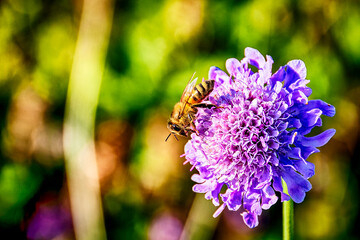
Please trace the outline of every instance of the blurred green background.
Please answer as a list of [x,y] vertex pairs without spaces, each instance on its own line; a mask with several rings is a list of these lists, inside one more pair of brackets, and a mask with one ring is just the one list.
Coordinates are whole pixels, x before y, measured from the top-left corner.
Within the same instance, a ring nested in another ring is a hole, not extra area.
[[[337,112],[334,118],[324,118],[322,130],[333,127],[338,131],[329,143],[309,159],[316,164],[316,175],[310,180],[314,188],[307,194],[304,202],[295,206],[295,239],[358,239],[359,213],[360,143],[359,134],[360,80],[360,4],[358,0],[281,0],[277,1],[153,0],[120,0],[114,2],[114,14],[105,67],[96,115],[95,142],[106,230],[108,239],[178,239],[186,231],[191,239],[281,239],[281,202],[261,214],[259,227],[251,230],[244,226],[240,214],[226,211],[216,220],[211,217],[216,208],[200,194],[194,194],[191,189],[193,184],[189,165],[182,166],[184,159],[180,158],[186,139],[164,141],[168,134],[166,122],[174,104],[178,101],[188,80],[195,71],[199,78],[206,77],[211,65],[225,69],[225,59],[232,57],[243,58],[244,48],[249,46],[274,57],[274,70],[293,59],[302,59],[306,64],[313,93],[311,99],[322,99],[336,106]],[[12,234],[13,239],[74,239],[64,161],[62,133],[67,90],[78,31],[82,5],[82,0],[1,0],[0,5],[0,107],[1,111],[0,168],[0,235]]]

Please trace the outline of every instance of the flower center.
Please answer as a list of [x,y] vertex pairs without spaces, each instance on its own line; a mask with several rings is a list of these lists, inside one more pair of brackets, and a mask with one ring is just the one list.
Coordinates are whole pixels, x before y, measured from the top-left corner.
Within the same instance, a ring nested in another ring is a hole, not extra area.
[[244,94],[237,92],[231,100],[231,104],[227,105],[213,121],[216,126],[212,135],[212,141],[217,141],[224,148],[217,150],[214,159],[222,159],[217,163],[221,163],[222,167],[228,168],[226,172],[234,170],[243,172],[244,168],[250,170],[256,167],[263,167],[267,162],[273,152],[272,143],[278,141],[271,135],[273,127],[274,119],[269,119],[270,113],[274,107],[273,103],[266,102],[259,98],[246,98]]

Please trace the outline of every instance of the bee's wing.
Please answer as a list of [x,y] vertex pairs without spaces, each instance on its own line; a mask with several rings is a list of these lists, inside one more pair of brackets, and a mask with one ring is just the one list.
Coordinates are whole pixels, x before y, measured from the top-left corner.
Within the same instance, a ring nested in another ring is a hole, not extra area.
[[179,119],[183,114],[185,107],[188,102],[188,101],[191,96],[193,90],[197,81],[197,78],[193,79],[195,73],[194,73],[188,83],[184,90],[180,100],[180,102],[183,102],[184,104],[179,115]]
[[194,75],[196,74],[194,73],[188,83],[183,92],[181,97],[180,102],[184,102],[187,103],[189,98],[190,98],[192,92],[194,88],[197,81],[197,78],[193,79]]

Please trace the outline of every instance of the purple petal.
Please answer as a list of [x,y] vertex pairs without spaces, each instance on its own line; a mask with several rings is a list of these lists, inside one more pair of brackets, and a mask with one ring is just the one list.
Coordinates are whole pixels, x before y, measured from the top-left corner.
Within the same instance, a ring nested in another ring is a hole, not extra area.
[[253,228],[257,226],[259,224],[258,220],[258,216],[256,214],[248,212],[244,212],[241,214],[245,223],[249,228]]
[[293,144],[296,136],[297,136],[297,132],[293,131],[291,132],[284,131],[281,135],[280,134],[278,138],[281,143],[292,144]]
[[267,182],[271,180],[272,174],[270,166],[266,166],[262,167],[259,167],[257,173],[256,172],[255,177],[257,177],[260,183],[262,183]]
[[280,146],[278,142],[272,139],[271,139],[267,142],[268,144],[268,146],[269,148],[277,150],[279,147]]
[[243,202],[243,208],[248,211],[252,213],[256,213],[254,214],[259,215],[262,213],[262,209],[260,203],[259,198],[261,195],[261,191],[256,191],[259,193],[252,193],[252,195],[247,197],[254,197],[252,198],[246,198],[244,195]]
[[219,71],[223,71],[217,67],[213,66],[212,67],[211,66],[208,74],[208,78],[211,80],[215,80],[216,78],[217,72]]
[[277,202],[278,198],[275,194],[275,193],[272,187],[270,186],[267,187],[263,189],[262,200],[262,208],[266,210],[267,209],[268,209],[274,204]]
[[306,87],[306,85],[311,81],[309,80],[303,79],[299,79],[293,83],[289,86],[289,89],[293,90]]
[[307,179],[311,177],[315,174],[315,165],[313,163],[300,159],[296,160],[294,160],[292,161],[297,171],[303,175]]
[[245,50],[245,57],[246,57],[250,60],[250,64],[258,68],[259,69],[264,67],[265,63],[265,59],[263,55],[257,50],[253,48],[247,47]]
[[310,146],[311,147],[307,147],[300,145],[299,147],[301,150],[301,155],[303,159],[307,159],[311,154],[318,152],[320,152],[317,148]]
[[290,128],[300,128],[302,125],[300,120],[296,118],[289,118],[288,121],[289,125],[287,126]]
[[306,147],[320,147],[326,144],[334,135],[336,131],[335,129],[329,129],[325,131],[316,136],[313,137],[309,137],[299,136],[297,140],[299,143]]
[[214,219],[215,218],[221,214],[225,208],[227,206],[224,204],[222,204],[215,212],[213,215]]
[[318,127],[322,126],[322,119],[320,118],[318,118],[315,124],[311,126],[305,126],[305,125],[298,129],[297,130],[299,134],[304,136],[310,133],[311,131],[314,127]]
[[277,127],[277,130],[281,133],[282,132],[286,129],[288,128],[288,124],[290,123],[286,122],[281,121],[281,123],[280,121]]
[[[261,190],[250,187],[248,191],[244,194],[243,198],[243,202],[244,208],[250,211],[253,211],[253,206],[258,200],[258,198],[261,194]],[[255,178],[254,180],[253,178],[251,182],[255,182]],[[253,183],[249,185],[256,185],[256,183]]]
[[283,191],[282,180],[281,182],[281,177],[282,176],[277,175],[273,176],[273,186],[274,190],[275,190],[279,192],[280,192],[281,196],[281,202],[290,200],[290,196],[289,195],[284,193]]
[[279,174],[284,180],[286,182],[289,194],[293,201],[297,203],[301,203],[304,199],[306,194],[304,194],[312,188],[312,187],[309,181],[299,174],[295,172],[292,168],[288,167],[284,167],[284,168],[279,170]]
[[288,156],[284,156],[280,158],[281,165],[285,166],[290,167],[295,170],[301,174],[306,178],[309,178],[313,176],[315,172],[315,168],[314,164],[303,159],[289,159]]
[[283,86],[284,85],[280,82],[282,81],[278,81],[274,83],[273,87],[273,91],[278,94],[281,90]]
[[213,66],[213,67],[210,68],[209,73],[209,79],[214,80],[220,85],[225,82],[225,81],[229,79],[229,77],[225,72],[218,68]]
[[269,162],[273,164],[271,165],[277,166],[279,164],[279,160],[275,155],[274,157],[275,153],[274,155],[270,156]]
[[333,117],[335,114],[335,107],[321,100],[309,100],[307,104],[296,104],[289,109],[291,111],[296,115],[316,108],[321,110],[324,116],[325,115],[331,117]]
[[234,58],[231,58],[226,60],[226,68],[228,72],[231,76],[238,76],[236,75],[240,74],[241,64],[238,60]]
[[[264,70],[268,71],[271,75],[272,69],[272,65],[274,62],[271,56],[267,55],[266,56],[266,62],[264,68]],[[269,75],[268,77],[270,77]]]
[[301,149],[297,147],[292,148],[288,147],[287,148],[283,148],[281,149],[283,154],[287,157],[293,159],[302,159],[301,153]]
[[285,68],[283,65],[282,67],[281,67],[277,70],[278,71],[274,73],[270,79],[271,85],[274,86],[278,82],[282,82],[284,79],[286,75]]
[[279,131],[276,129],[270,126],[270,127],[267,128],[266,131],[270,137],[275,137],[279,135]]
[[306,112],[306,113],[302,115],[301,122],[303,125],[307,127],[315,125],[320,117],[321,117],[322,113],[323,112],[319,109],[313,109]]
[[306,84],[307,84],[311,81],[304,79],[298,79],[298,80],[291,84],[288,89],[291,91],[292,90],[298,90],[303,92],[306,96],[310,96],[312,92],[311,88],[307,87]]
[[229,210],[233,211],[237,211],[240,207],[242,204],[242,191],[235,191],[228,189],[227,190],[224,195],[223,193],[221,196],[224,203],[226,203],[227,206]]
[[336,111],[335,112],[335,107],[321,100],[310,100],[306,106],[304,107],[305,109],[310,108],[316,108],[320,109],[323,113],[323,114],[327,116],[332,117],[334,116]]
[[307,72],[305,64],[302,60],[293,60],[289,62],[288,63],[287,65],[289,66],[297,72],[300,78],[305,79],[307,74]]
[[194,174],[191,176],[191,180],[197,183],[204,183],[205,179],[204,179],[198,174]]
[[219,194],[223,185],[223,183],[217,183],[215,187],[215,188],[210,191],[209,191],[205,194],[205,198],[208,200],[211,200],[212,198],[212,202],[215,206],[219,206],[220,202],[219,204]]
[[287,88],[293,83],[297,81],[297,80],[301,78],[300,77],[299,75],[294,69],[287,65],[285,68],[285,72],[286,74],[284,80],[283,78],[284,82],[284,87]]
[[204,193],[208,192],[212,190],[216,187],[216,183],[209,181],[205,181],[204,183],[200,184],[195,184],[193,187],[193,191],[196,192],[200,193]]
[[[307,96],[301,91],[300,90],[296,90],[291,93],[292,99],[294,101],[295,101],[299,102],[303,104],[307,104],[308,100]],[[291,103],[290,105],[292,105]]]

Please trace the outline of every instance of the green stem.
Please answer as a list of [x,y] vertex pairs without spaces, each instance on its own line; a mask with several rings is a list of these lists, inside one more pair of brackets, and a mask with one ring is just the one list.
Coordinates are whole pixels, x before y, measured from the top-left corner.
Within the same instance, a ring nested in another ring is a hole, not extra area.
[[[283,204],[283,239],[285,240],[289,240],[293,239],[294,219],[293,205],[293,201],[291,199],[288,201],[284,201]],[[284,189],[284,193],[288,194],[288,191],[287,186],[284,180],[282,180],[282,184]]]
[[102,208],[101,196],[95,150],[94,135],[96,111],[102,78],[105,66],[105,62],[111,29],[113,10],[113,0],[84,0],[83,3],[78,36],[73,61],[66,103],[64,125],[64,140],[63,138],[66,173],[75,235],[76,240],[101,240],[106,239],[106,234]]
[[186,221],[183,231],[181,235],[180,240],[194,239],[200,239],[204,240],[208,239],[212,239],[218,223],[219,218],[212,218],[213,210],[213,204],[209,201],[204,198],[201,194],[196,194],[194,199]]

